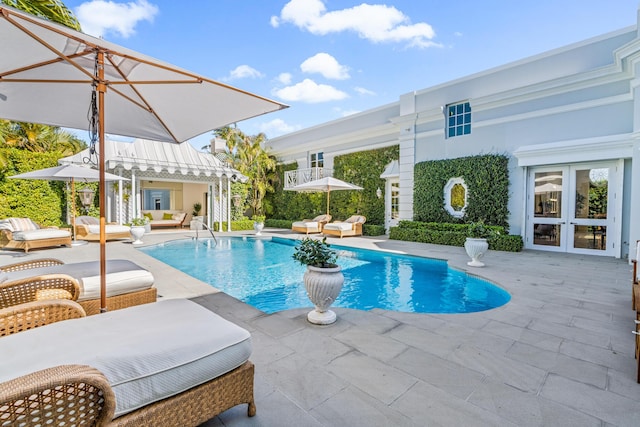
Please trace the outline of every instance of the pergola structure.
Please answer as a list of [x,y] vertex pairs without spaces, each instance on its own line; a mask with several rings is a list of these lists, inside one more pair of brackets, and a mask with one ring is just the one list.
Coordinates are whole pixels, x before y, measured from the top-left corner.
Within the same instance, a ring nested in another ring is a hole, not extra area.
[[[125,204],[124,191],[109,191],[107,199],[108,214],[114,215],[118,222],[128,222],[134,217],[141,216],[142,202],[140,190],[142,180],[207,184],[208,194],[216,197],[208,197],[208,213],[206,223],[211,228],[216,221],[220,223],[218,230],[222,230],[222,222],[231,222],[231,183],[237,181],[244,182],[247,178],[237,170],[232,168],[211,153],[198,151],[189,143],[178,144],[138,139],[131,142],[107,140],[104,149],[106,170],[131,181],[131,197],[128,212],[122,211]],[[59,164],[85,164],[90,162],[98,163],[96,156],[89,148],[79,153],[59,160]]]

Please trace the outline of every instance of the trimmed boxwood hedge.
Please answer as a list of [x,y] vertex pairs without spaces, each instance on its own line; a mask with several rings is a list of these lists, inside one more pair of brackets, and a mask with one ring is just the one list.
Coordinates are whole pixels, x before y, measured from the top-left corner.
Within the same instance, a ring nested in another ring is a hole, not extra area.
[[[467,236],[468,224],[434,223],[429,223],[414,221],[400,221],[398,226],[390,229],[390,239],[445,245],[458,246],[463,246]],[[500,233],[499,235],[488,239],[489,249],[514,252],[518,252],[522,250],[523,246],[522,236],[505,234],[505,227],[497,226],[489,226],[494,230]]]

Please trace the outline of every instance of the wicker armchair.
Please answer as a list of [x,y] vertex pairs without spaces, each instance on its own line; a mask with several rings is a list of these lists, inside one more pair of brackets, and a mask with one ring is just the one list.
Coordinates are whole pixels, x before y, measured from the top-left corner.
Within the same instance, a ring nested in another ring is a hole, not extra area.
[[250,418],[256,414],[253,392],[254,365],[249,360],[239,367],[213,380],[185,391],[177,395],[143,407],[113,420],[116,404],[115,396],[106,378],[100,371],[85,365],[64,365],[38,371],[0,384],[0,420],[9,425],[59,425],[64,421],[65,425],[126,426],[136,427],[141,426],[167,427],[172,426],[197,426],[236,405],[247,403]]
[[[81,295],[81,288],[79,280],[67,274],[57,272],[50,274],[42,274],[17,280],[0,282],[0,309],[28,302],[51,299],[66,299],[77,301],[88,315],[98,314],[101,308],[99,298],[78,300]],[[107,309],[116,310],[142,304],[150,303],[157,301],[157,290],[154,286],[146,289],[111,296],[107,296]],[[46,267],[54,267],[66,264],[62,261],[52,258],[44,258],[1,266],[1,270],[8,273]],[[107,274],[107,286],[109,283],[109,274]],[[87,286],[85,281],[85,291]]]
[[60,321],[65,320],[79,318],[87,316],[84,310],[77,302],[63,299],[57,300],[36,301],[5,308],[0,310],[0,337],[43,326]]

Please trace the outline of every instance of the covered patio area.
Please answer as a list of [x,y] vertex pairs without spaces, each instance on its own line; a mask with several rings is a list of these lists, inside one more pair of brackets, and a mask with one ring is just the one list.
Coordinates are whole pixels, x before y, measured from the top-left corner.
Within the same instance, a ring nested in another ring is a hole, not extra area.
[[[247,178],[211,153],[198,151],[189,143],[178,144],[138,139],[130,142],[107,140],[105,147],[105,163],[107,171],[131,181],[107,183],[107,221],[126,223],[137,217],[141,217],[143,212],[155,211],[160,217],[164,213],[185,212],[187,216],[183,224],[188,225],[192,219],[193,205],[197,203],[203,207],[202,215],[205,224],[213,228],[215,222],[219,224],[218,230],[222,230],[222,223],[231,221],[232,203],[231,184],[238,181],[244,182]],[[59,164],[97,164],[98,160],[96,154],[90,148],[72,156],[61,159]]]

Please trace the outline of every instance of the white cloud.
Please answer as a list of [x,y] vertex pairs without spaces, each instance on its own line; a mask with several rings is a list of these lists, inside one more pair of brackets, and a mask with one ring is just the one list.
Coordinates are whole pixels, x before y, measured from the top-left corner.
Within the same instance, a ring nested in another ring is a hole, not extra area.
[[358,94],[363,95],[372,95],[370,96],[376,95],[376,93],[372,91],[365,88],[359,87],[355,87],[354,89]]
[[98,37],[102,37],[108,33],[114,33],[118,34],[122,37],[127,38],[135,33],[135,26],[141,21],[153,22],[154,17],[158,12],[158,7],[145,0],[137,0],[133,2],[123,3],[116,3],[112,1],[100,0],[91,0],[78,6],[74,11],[81,25],[83,32]]
[[261,123],[258,127],[260,131],[264,133],[270,138],[293,132],[302,128],[300,125],[296,126],[288,124],[281,119],[275,119],[265,123]]
[[381,4],[370,4],[364,3],[350,8],[327,12],[323,0],[291,0],[282,9],[279,17],[271,17],[271,25],[276,28],[283,23],[291,23],[316,35],[323,35],[348,31],[355,32],[360,37],[374,43],[389,42],[405,43],[409,46],[421,48],[440,45],[432,41],[435,36],[435,32],[429,24],[421,22],[416,24],[411,24],[410,18],[394,7]]
[[306,79],[301,82],[294,85],[279,89],[274,90],[273,94],[286,101],[297,101],[309,103],[316,103],[332,101],[348,98],[347,94],[329,85],[319,84],[310,79]]
[[262,73],[248,65],[240,65],[231,71],[229,76],[224,80],[234,80],[246,78],[261,78],[265,76]]
[[362,111],[360,110],[344,110],[338,109],[337,111],[339,112],[342,117],[344,117],[355,114],[356,114]]
[[332,56],[326,53],[319,53],[305,60],[300,66],[301,70],[306,73],[318,73],[328,79],[344,80],[350,78],[349,72],[349,68],[339,64],[337,60]]
[[292,76],[290,73],[286,73],[286,72],[278,75],[277,80],[280,83],[286,85],[290,84],[292,80]]

